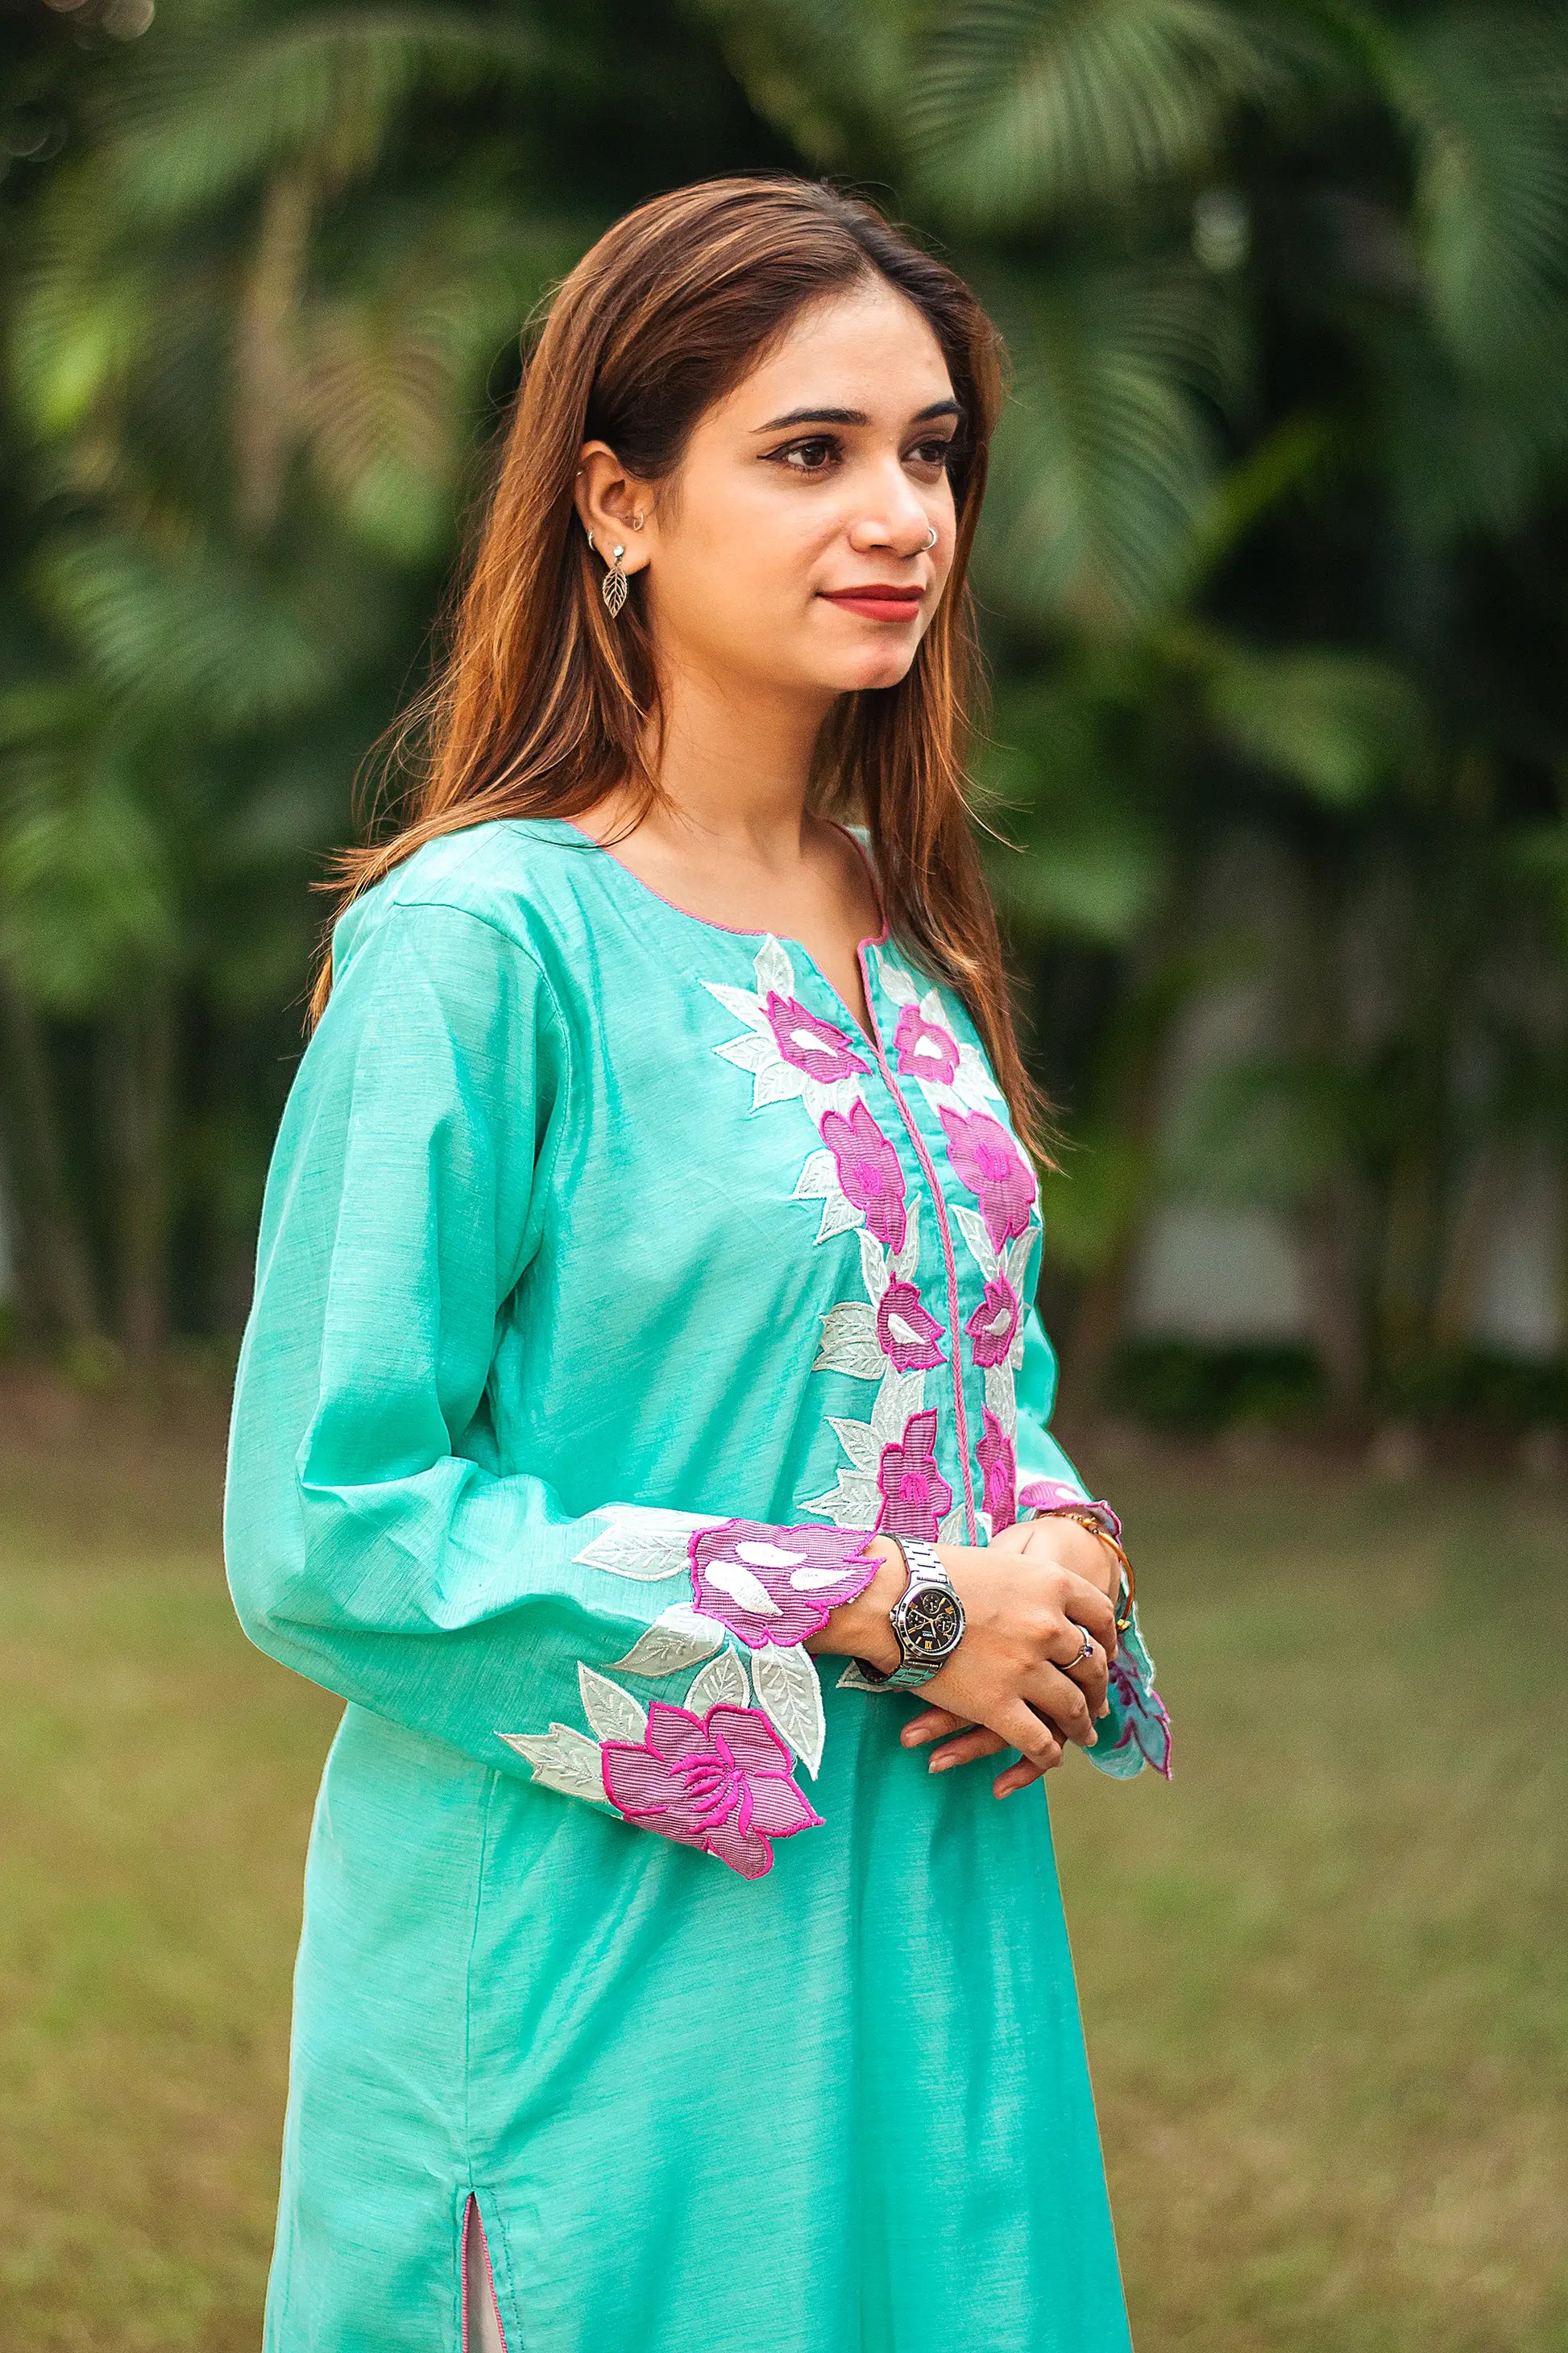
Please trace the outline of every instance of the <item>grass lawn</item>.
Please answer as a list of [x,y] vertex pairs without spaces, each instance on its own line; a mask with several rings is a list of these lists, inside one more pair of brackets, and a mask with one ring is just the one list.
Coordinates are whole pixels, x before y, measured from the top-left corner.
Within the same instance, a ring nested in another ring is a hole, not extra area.
[[[1175,1781],[1109,1785],[1075,1757],[1049,1783],[1138,2353],[1568,2353],[1568,1497],[1473,1477],[1394,1489],[1303,1467],[1243,1472],[1196,1458],[1118,1465],[1078,1457],[1118,1497],[1136,1558],[1147,1630],[1176,1729]],[[155,1435],[123,1413],[0,1391],[0,2346],[5,2353],[255,2353],[270,2232],[301,1852],[335,1703],[250,1651],[231,1617],[216,1541],[221,1430],[190,1407]]]

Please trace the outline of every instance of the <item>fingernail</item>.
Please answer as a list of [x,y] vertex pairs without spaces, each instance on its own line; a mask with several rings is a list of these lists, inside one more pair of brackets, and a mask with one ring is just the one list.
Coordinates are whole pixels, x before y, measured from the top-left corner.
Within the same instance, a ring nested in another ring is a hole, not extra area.
[[932,1757],[928,1762],[928,1771],[934,1773],[946,1771],[954,1760],[947,1757]]
[[1098,1734],[1091,1728],[1086,1746],[1093,1746],[1098,1744]]
[[1110,1708],[1108,1699],[1097,1712],[1097,1720],[1102,1719],[1110,1714]]

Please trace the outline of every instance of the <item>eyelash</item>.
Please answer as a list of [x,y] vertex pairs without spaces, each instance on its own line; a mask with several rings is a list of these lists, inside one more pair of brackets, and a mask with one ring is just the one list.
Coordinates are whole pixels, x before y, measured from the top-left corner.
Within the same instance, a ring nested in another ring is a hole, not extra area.
[[[825,475],[833,470],[830,466],[791,466],[786,462],[796,451],[824,448],[834,451],[836,462],[842,462],[842,446],[835,435],[820,434],[804,438],[768,453],[769,461],[779,462],[784,469],[809,478]],[[951,461],[958,436],[932,436],[913,446],[915,449],[932,449],[941,453],[934,462],[943,468]]]

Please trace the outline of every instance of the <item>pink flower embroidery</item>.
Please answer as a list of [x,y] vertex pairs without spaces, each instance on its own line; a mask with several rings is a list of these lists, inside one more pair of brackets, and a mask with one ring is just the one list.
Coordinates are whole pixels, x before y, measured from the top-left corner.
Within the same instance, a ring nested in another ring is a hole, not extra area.
[[699,1612],[729,1627],[749,1648],[794,1647],[825,1625],[831,1609],[858,1596],[871,1583],[880,1561],[866,1549],[873,1530],[811,1525],[782,1526],[734,1519],[693,1531],[689,1545],[693,1599]]
[[974,1450],[984,1473],[983,1508],[989,1514],[993,1535],[1015,1523],[1016,1449],[990,1408],[983,1408],[983,1434]]
[[937,1409],[930,1409],[912,1413],[906,1423],[901,1440],[882,1448],[877,1482],[884,1501],[879,1525],[891,1533],[935,1540],[940,1520],[952,1504],[952,1491],[934,1462]]
[[1037,1186],[1008,1129],[987,1113],[977,1112],[965,1115],[942,1107],[939,1112],[955,1171],[965,1187],[976,1195],[993,1246],[999,1250],[1006,1240],[1027,1230]]
[[906,1181],[897,1152],[863,1102],[856,1100],[847,1117],[832,1110],[823,1117],[820,1131],[824,1142],[833,1154],[840,1185],[847,1199],[864,1215],[868,1229],[887,1248],[896,1252],[903,1248],[907,1228]]
[[970,1337],[973,1365],[985,1370],[1005,1361],[1011,1350],[1019,1322],[1019,1302],[1011,1283],[1002,1274],[986,1279],[983,1300],[964,1326]]
[[922,1304],[917,1287],[902,1280],[890,1282],[877,1310],[877,1335],[880,1347],[900,1374],[932,1367],[945,1362],[939,1336],[945,1330]]
[[683,1708],[655,1700],[648,1708],[646,1736],[640,1745],[608,1740],[602,1745],[602,1777],[606,1795],[623,1816],[679,1843],[713,1854],[748,1880],[763,1875],[773,1865],[772,1841],[823,1822],[794,1780],[792,1755],[760,1712],[720,1702],[700,1718]]
[[915,1005],[906,1004],[901,1008],[894,1038],[896,1064],[900,1074],[949,1084],[959,1068],[959,1047],[948,1030],[923,1017]]
[[1042,1476],[1032,1478],[1017,1491],[1018,1508],[1033,1514],[1048,1515],[1072,1507],[1092,1511],[1113,1535],[1121,1538],[1121,1525],[1119,1516],[1106,1500],[1088,1498],[1066,1482]]
[[795,1000],[770,990],[763,1006],[782,1058],[808,1078],[823,1084],[832,1083],[854,1072],[868,1072],[870,1065],[853,1050],[843,1032]]

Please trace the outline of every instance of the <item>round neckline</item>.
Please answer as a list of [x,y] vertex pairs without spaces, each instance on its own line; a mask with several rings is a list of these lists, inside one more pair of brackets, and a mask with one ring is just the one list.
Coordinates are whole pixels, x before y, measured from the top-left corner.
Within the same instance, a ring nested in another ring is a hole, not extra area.
[[[805,943],[792,935],[780,934],[767,927],[744,927],[726,924],[717,919],[703,917],[670,899],[636,873],[602,843],[570,818],[553,817],[546,821],[567,828],[575,837],[601,854],[636,890],[663,908],[703,930],[727,936],[761,942],[770,937],[798,952],[836,997],[838,993]],[[879,884],[869,856],[849,828],[836,819],[826,818],[851,841],[868,873],[880,920],[880,929],[856,943],[857,959],[868,947],[883,947],[889,941],[889,925]]]

